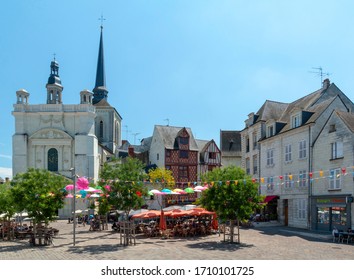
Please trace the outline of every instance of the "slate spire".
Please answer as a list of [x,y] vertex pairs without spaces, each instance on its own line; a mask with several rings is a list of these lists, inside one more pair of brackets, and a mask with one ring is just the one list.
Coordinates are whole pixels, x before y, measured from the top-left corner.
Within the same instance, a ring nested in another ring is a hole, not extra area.
[[104,60],[103,39],[103,26],[101,25],[100,43],[99,46],[98,58],[96,76],[96,80],[95,87],[93,90],[93,104],[97,103],[103,99],[107,99],[108,94],[108,90],[106,88],[105,75]]

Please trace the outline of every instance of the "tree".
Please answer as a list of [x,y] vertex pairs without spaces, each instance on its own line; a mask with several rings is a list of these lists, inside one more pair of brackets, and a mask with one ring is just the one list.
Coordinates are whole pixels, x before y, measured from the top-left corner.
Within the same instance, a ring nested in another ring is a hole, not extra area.
[[[207,173],[203,176],[203,180],[207,182],[211,185],[207,190],[203,191],[201,197],[197,202],[208,210],[216,212],[219,218],[224,221],[230,220],[230,242],[233,242],[235,220],[240,221],[245,219],[249,219],[254,210],[261,207],[260,203],[264,199],[258,193],[258,185],[250,178],[252,177],[246,175],[244,170],[235,166],[230,166],[228,167],[215,169]],[[238,238],[238,242],[240,242],[240,238]],[[238,224],[238,231],[239,229],[239,222]]]
[[11,193],[11,187],[10,183],[7,182],[3,184],[0,184],[0,214],[5,214],[8,219],[10,219],[15,213],[19,211],[19,210],[16,206],[16,204]]
[[122,164],[117,160],[104,164],[103,168],[100,175],[101,179],[101,184],[108,184],[111,188],[103,188],[104,192],[104,196],[101,197],[102,203],[106,198],[108,204],[113,206],[115,209],[124,211],[127,217],[132,209],[140,208],[145,203],[143,196],[147,194],[143,183],[146,176],[142,162],[137,159],[128,157]]
[[175,180],[174,178],[171,170],[168,170],[164,168],[154,168],[156,169],[152,169],[148,172],[148,176],[150,180],[153,184],[157,183],[161,185],[163,188],[167,188],[175,186]]
[[[163,189],[166,188],[170,188],[174,186],[175,186],[175,179],[174,179],[172,171],[164,168],[155,168],[148,171],[148,177],[153,186],[160,187]],[[157,197],[157,201],[160,207],[161,209],[163,204]]]
[[62,208],[64,204],[64,199],[66,195],[65,186],[70,183],[70,180],[62,176],[43,169],[35,169],[31,168],[25,173],[20,173],[15,176],[11,182],[12,186],[11,191],[14,201],[18,207],[19,211],[27,210],[29,218],[31,216],[35,224],[43,222],[47,225],[51,221],[56,220],[58,209]]

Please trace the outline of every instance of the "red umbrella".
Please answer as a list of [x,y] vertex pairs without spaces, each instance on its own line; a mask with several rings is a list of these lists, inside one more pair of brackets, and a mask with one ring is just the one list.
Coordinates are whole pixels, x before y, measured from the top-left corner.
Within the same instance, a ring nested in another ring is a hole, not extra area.
[[161,210],[160,221],[159,226],[160,230],[166,230],[167,228],[166,221],[165,217],[164,212],[165,211]]
[[212,228],[215,230],[218,230],[218,222],[216,213],[214,213],[213,216],[212,224]]

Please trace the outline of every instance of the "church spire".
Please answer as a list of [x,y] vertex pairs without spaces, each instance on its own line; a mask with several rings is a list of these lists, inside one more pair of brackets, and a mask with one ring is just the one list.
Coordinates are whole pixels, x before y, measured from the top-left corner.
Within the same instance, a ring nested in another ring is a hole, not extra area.
[[[93,104],[95,104],[99,102],[99,101],[103,99],[107,99],[108,91],[106,88],[105,77],[104,61],[103,40],[103,27],[101,23],[101,29],[100,40],[98,58],[97,66],[96,79],[95,87],[93,90]],[[101,17],[101,21],[104,21],[103,17]]]

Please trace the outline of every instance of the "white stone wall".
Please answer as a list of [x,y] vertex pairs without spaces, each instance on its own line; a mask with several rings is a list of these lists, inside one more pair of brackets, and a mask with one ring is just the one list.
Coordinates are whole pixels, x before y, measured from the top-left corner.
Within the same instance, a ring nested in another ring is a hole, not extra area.
[[150,164],[155,164],[159,167],[161,168],[165,167],[165,146],[163,140],[161,136],[156,128],[154,128],[151,144],[149,152],[149,156]]

